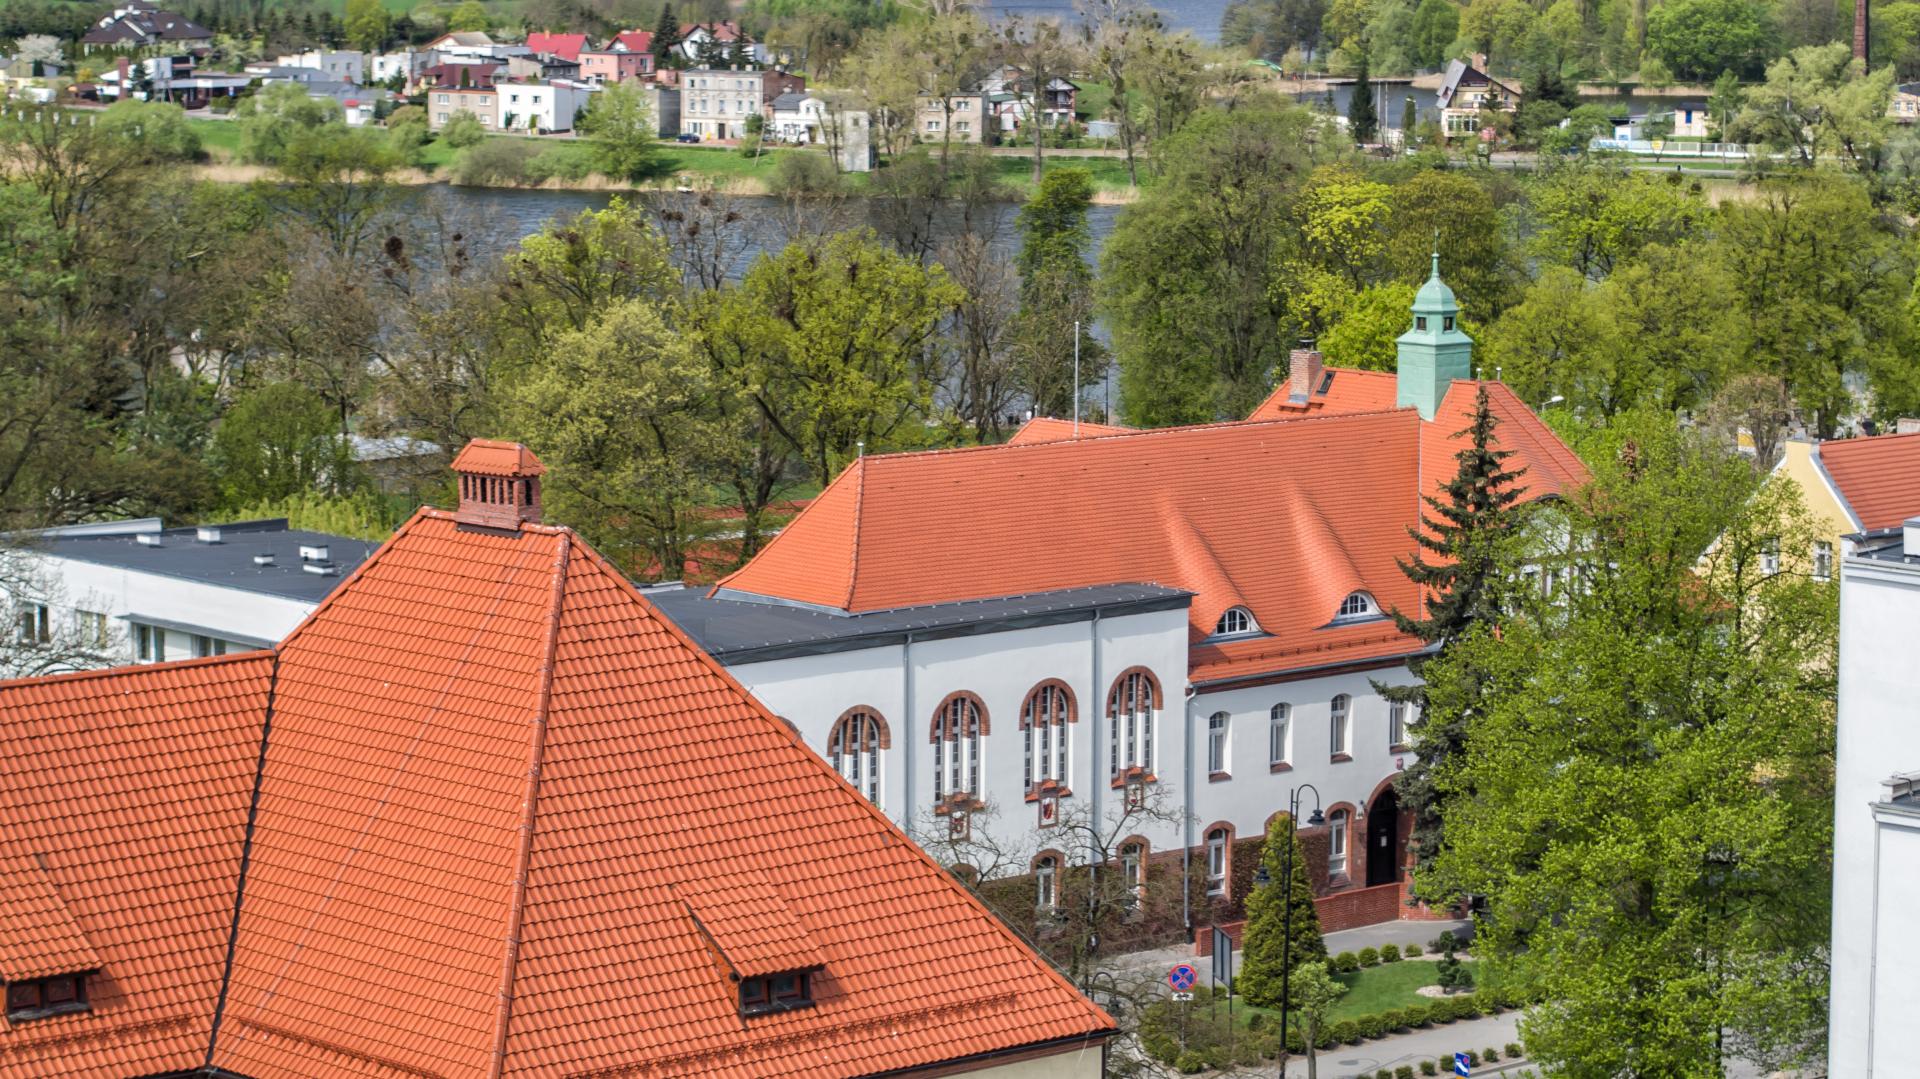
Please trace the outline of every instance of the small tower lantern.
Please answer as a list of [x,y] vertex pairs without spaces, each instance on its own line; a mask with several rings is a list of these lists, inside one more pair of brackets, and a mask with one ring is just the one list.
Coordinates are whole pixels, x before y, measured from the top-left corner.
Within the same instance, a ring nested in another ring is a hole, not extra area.
[[1413,326],[1397,339],[1396,407],[1416,407],[1423,420],[1432,421],[1453,380],[1472,378],[1471,340],[1458,326],[1458,306],[1452,291],[1440,278],[1440,258],[1437,250],[1432,257],[1431,277],[1419,290],[1412,306]]
[[474,438],[453,460],[452,467],[458,477],[459,501],[454,517],[457,523],[516,531],[523,523],[538,523],[541,517],[540,476],[546,471],[538,458],[522,444]]

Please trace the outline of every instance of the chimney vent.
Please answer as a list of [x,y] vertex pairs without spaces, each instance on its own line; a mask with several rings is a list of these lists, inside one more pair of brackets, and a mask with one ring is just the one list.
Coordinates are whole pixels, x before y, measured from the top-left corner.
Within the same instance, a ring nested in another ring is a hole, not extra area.
[[1307,337],[1299,339],[1298,347],[1291,352],[1289,362],[1289,403],[1303,407],[1309,403],[1315,388],[1321,380],[1323,369],[1323,358],[1313,338]]
[[304,572],[322,576],[335,576],[339,571],[338,566],[328,561],[308,561],[303,563],[302,568]]
[[322,544],[302,544],[299,549],[299,556],[303,562],[314,562],[323,563],[328,561],[330,555],[329,546]]
[[517,531],[524,523],[537,523],[541,517],[540,477],[544,474],[544,467],[534,454],[519,443],[474,439],[453,459],[452,466],[458,477],[459,503],[454,516],[457,523]]
[[1903,523],[1902,538],[1902,554],[1909,559],[1920,559],[1920,517],[1907,518]]
[[1920,418],[1906,417],[1901,417],[1896,420],[1895,433],[1904,435],[1909,434],[1920,433]]
[[163,538],[160,532],[143,532],[136,534],[136,543],[145,546],[158,547],[163,545]]
[[270,551],[264,551],[253,555],[252,562],[257,566],[271,566],[275,564],[275,555]]
[[206,544],[221,544],[221,529],[217,526],[199,526],[196,530],[196,539],[200,542]]

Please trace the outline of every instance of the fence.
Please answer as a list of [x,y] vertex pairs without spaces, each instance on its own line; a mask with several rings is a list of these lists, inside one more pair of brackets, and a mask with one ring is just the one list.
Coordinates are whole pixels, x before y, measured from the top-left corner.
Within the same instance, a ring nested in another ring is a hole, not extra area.
[[1654,156],[1664,158],[1690,158],[1724,160],[1744,160],[1751,156],[1750,148],[1740,144],[1693,142],[1664,140],[1603,138],[1597,137],[1590,140],[1589,149],[1595,151],[1623,152],[1637,156]]

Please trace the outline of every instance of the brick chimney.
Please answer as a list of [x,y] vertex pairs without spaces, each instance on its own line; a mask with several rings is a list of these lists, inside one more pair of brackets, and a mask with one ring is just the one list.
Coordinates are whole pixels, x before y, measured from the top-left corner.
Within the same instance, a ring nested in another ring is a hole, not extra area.
[[116,66],[120,96],[116,100],[132,100],[131,95],[128,58],[123,55],[116,58]]
[[1290,353],[1289,366],[1289,403],[1302,406],[1307,405],[1322,378],[1323,370],[1323,358],[1312,338],[1301,338],[1296,349]]
[[516,531],[523,523],[539,523],[541,516],[540,476],[546,471],[537,457],[522,444],[474,438],[454,459],[451,466],[458,476],[459,502],[454,518],[457,523]]

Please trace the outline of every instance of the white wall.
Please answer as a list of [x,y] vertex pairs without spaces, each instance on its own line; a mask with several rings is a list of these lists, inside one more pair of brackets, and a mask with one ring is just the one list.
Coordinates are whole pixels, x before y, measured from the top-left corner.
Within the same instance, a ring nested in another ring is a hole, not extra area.
[[586,106],[590,91],[559,83],[499,83],[497,87],[497,124],[503,130],[530,131],[572,131],[575,118]]
[[[124,614],[144,615],[221,631],[236,637],[276,642],[293,629],[316,604],[262,593],[76,560],[36,555],[35,562],[44,569],[54,593],[49,604],[56,625],[70,624],[76,609],[108,614],[114,637],[103,666],[134,662],[134,646]],[[192,643],[188,634],[169,632],[166,659],[192,658]]]
[[[1835,1076],[1905,1075],[1920,1054],[1913,1017],[1920,1005],[1912,975],[1920,956],[1920,925],[1910,916],[1920,876],[1920,848],[1903,828],[1876,825],[1870,804],[1882,799],[1881,781],[1894,773],[1920,770],[1920,688],[1913,671],[1912,628],[1920,619],[1920,568],[1849,557],[1842,568],[1829,1047],[1829,1073]],[[1894,906],[1878,910],[1879,941],[1875,943],[1876,897],[1890,882],[1898,882]],[[1884,1056],[1895,1045],[1904,1045],[1905,1058]],[[1886,1059],[1900,1062],[1877,1070],[1873,1065]],[[1876,984],[1876,959],[1882,970]]]
[[[1188,654],[1186,611],[1174,610],[1099,620],[1099,682],[1095,683],[1092,620],[913,643],[909,676],[901,644],[730,666],[731,672],[771,710],[795,724],[808,744],[825,756],[830,730],[843,713],[860,705],[879,712],[891,733],[890,747],[882,754],[880,804],[890,817],[911,831],[920,828],[933,804],[930,728],[935,708],[953,691],[977,693],[987,710],[990,732],[984,741],[981,797],[995,809],[995,832],[1038,831],[1037,807],[1025,801],[1025,739],[1019,725],[1021,705],[1036,684],[1054,677],[1067,683],[1075,696],[1078,720],[1070,726],[1069,786],[1075,809],[1109,818],[1118,797],[1108,773],[1110,733],[1103,723],[1105,696],[1117,676],[1132,666],[1145,666],[1159,679],[1165,700],[1156,722],[1154,763],[1165,807],[1190,809],[1190,824],[1159,823],[1147,838],[1155,851],[1199,844],[1205,826],[1226,819],[1241,837],[1257,836],[1297,784],[1311,783],[1321,792],[1323,808],[1350,801],[1358,826],[1374,788],[1413,758],[1387,747],[1387,704],[1373,690],[1369,679],[1410,682],[1404,668],[1322,676],[1274,685],[1199,694],[1185,701]],[[1209,780],[1206,758],[1206,720],[1217,710],[1230,712],[1230,779]],[[1274,772],[1267,761],[1270,708],[1281,701],[1291,705],[1291,770]],[[1350,761],[1332,762],[1329,749],[1331,700],[1342,693],[1352,696]],[[1362,841],[1364,828],[1354,828],[1354,843]],[[904,700],[909,678],[913,701]]]

